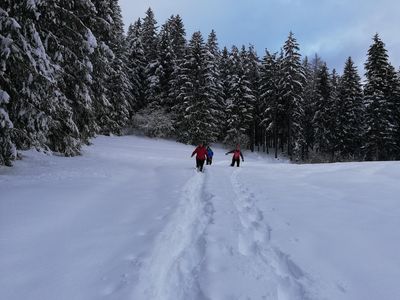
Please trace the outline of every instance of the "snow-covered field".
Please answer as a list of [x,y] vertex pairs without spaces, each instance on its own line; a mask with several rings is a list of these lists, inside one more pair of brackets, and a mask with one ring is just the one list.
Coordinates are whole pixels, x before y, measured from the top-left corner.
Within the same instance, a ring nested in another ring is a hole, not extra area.
[[361,299],[400,300],[400,162],[373,163],[354,163],[319,165],[293,165],[257,154],[245,153],[245,161],[240,169],[228,167],[230,156],[225,156],[222,149],[215,149],[214,164],[203,173],[194,171],[194,159],[190,158],[192,147],[171,142],[128,136],[124,137],[98,137],[92,146],[85,149],[83,156],[74,158],[50,157],[32,151],[24,152],[24,159],[11,168],[0,168],[0,299],[15,300],[27,299],[31,300],[152,299],[166,300],[215,299]]

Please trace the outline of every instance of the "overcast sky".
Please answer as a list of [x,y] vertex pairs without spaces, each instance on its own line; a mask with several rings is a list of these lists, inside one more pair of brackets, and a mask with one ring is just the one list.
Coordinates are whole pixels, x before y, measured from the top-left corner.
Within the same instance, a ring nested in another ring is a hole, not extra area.
[[[159,25],[163,24],[168,17],[173,14],[180,14],[184,22],[188,39],[196,31],[200,30],[205,38],[212,29],[216,31],[220,46],[230,46],[234,44],[238,46],[252,44],[256,47],[259,56],[263,56],[266,48],[271,51],[278,51],[286,39],[290,30],[293,31],[300,45],[302,55],[313,56],[316,52],[328,63],[329,69],[336,68],[341,74],[345,60],[351,55],[359,67],[363,66],[368,48],[375,33],[379,33],[386,45],[391,61],[397,70],[400,65],[400,0],[244,0],[119,0],[126,27],[139,17],[143,17],[148,7],[152,7]],[[362,76],[364,69],[359,69]]]

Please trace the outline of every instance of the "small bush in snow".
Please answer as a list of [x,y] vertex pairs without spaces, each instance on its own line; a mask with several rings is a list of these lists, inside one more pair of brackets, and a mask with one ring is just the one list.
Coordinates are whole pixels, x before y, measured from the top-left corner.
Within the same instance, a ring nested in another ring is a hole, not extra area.
[[156,137],[160,138],[171,137],[174,130],[171,114],[166,113],[164,109],[157,108],[155,109],[149,108],[145,108],[134,115],[133,120],[133,128],[137,129],[147,136],[152,137]]

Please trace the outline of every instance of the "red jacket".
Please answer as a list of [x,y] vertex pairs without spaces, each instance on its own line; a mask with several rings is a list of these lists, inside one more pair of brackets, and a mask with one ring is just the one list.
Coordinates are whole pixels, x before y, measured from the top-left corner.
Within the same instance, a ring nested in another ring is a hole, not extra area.
[[203,146],[203,147],[198,146],[193,152],[192,155],[193,157],[195,153],[196,155],[197,153],[196,158],[196,159],[205,160],[207,157],[207,151],[206,147]]

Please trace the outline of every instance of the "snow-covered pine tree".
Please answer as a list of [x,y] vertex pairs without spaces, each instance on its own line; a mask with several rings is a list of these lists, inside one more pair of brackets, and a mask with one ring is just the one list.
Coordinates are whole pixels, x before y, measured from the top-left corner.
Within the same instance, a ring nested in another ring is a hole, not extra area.
[[60,90],[59,77],[63,70],[54,63],[54,57],[48,55],[48,48],[55,49],[59,42],[54,43],[54,36],[49,29],[56,30],[53,26],[49,26],[47,21],[49,16],[54,20],[55,10],[55,5],[54,1],[41,2],[24,1],[6,7],[15,17],[13,26],[4,28],[9,38],[11,51],[7,54],[10,65],[5,61],[3,67],[3,77],[7,82],[7,91],[10,96],[9,112],[11,119],[14,123],[13,135],[17,148],[23,149],[31,147],[50,149],[68,155],[73,155],[79,152],[80,144],[77,127],[72,119],[72,112],[67,102],[64,94]]
[[107,86],[107,98],[112,102],[111,119],[115,122],[116,126],[114,127],[103,128],[103,132],[121,134],[121,129],[125,127],[133,114],[133,108],[135,105],[135,99],[132,93],[132,86],[128,76],[127,59],[126,55],[127,53],[126,41],[124,36],[122,16],[120,7],[117,0],[110,0],[110,16],[109,20],[110,24],[110,33],[109,48],[113,51],[114,55],[111,65],[111,72]]
[[162,25],[159,36],[157,52],[159,64],[158,76],[159,80],[159,92],[160,90],[159,101],[160,101],[159,105],[170,110],[174,103],[172,99],[170,94],[173,78],[173,74],[176,69],[177,59],[176,55],[174,51],[174,43],[172,35],[172,24],[176,18],[173,16],[171,16],[166,23]]
[[195,32],[192,37],[189,43],[186,56],[185,61],[182,67],[183,70],[181,74],[180,82],[182,82],[178,99],[178,104],[174,107],[177,114],[175,126],[177,130],[177,135],[179,140],[186,143],[195,144],[201,141],[207,143],[215,140],[217,132],[215,132],[213,126],[216,121],[212,113],[212,107],[214,104],[209,97],[206,83],[207,77],[206,63],[206,53],[203,38],[200,32]]
[[9,80],[5,77],[6,66],[6,62],[9,58],[12,51],[11,47],[13,42],[11,38],[11,32],[20,30],[20,26],[15,19],[9,17],[8,13],[0,7],[0,80],[0,165],[12,166],[12,162],[15,158],[15,145],[11,136],[11,131],[13,128],[13,124],[9,117],[7,106],[9,103],[10,98],[8,93],[4,90]]
[[18,50],[14,44],[13,36],[19,36],[19,31],[21,27],[15,19],[9,16],[5,9],[9,9],[10,2],[6,1],[5,5],[0,8],[0,165],[12,166],[12,162],[16,157],[15,151],[16,147],[12,137],[13,124],[9,117],[8,108],[10,100],[10,97],[6,89],[10,90],[10,84],[11,84],[9,72],[7,72],[8,60],[13,59],[14,53]]
[[142,28],[142,23],[139,18],[135,23],[130,25],[128,30],[127,39],[127,46],[128,50],[127,58],[128,74],[130,81],[132,85],[132,93],[136,100],[135,105],[133,108],[136,112],[137,111],[145,107],[145,83],[146,79],[145,74],[145,67],[146,67],[144,50],[142,40],[142,36],[141,32]]
[[154,13],[150,7],[146,12],[146,16],[143,19],[141,35],[142,33],[142,39],[143,47],[147,65],[153,61],[157,58],[157,22],[155,18]]
[[7,61],[10,57],[12,50],[12,45],[13,41],[11,38],[11,32],[20,30],[20,26],[14,18],[9,17],[8,13],[0,7],[0,165],[12,166],[12,162],[15,158],[15,145],[11,136],[11,132],[13,125],[9,117],[7,106],[8,106],[10,98],[9,94],[4,90],[9,83],[9,80],[6,76],[6,69]]
[[[251,143],[255,141],[252,136],[254,135],[253,131],[253,127],[255,118],[256,95],[258,88],[259,73],[257,63],[258,65],[258,58],[253,48],[252,51],[254,52],[250,55],[250,48],[248,49],[243,45],[240,52],[240,61],[242,68],[238,70],[241,82],[242,87],[245,92],[245,98],[241,104],[245,125],[248,129],[247,128],[247,133],[249,140],[249,145],[251,149],[252,147]],[[253,79],[256,82],[252,82]]]
[[183,21],[179,14],[175,16],[172,16],[170,20],[169,19],[170,27],[170,35],[171,33],[173,51],[178,60],[183,59],[185,55],[186,45],[186,37],[185,39],[186,33],[184,27]]
[[357,72],[357,68],[350,56],[346,62],[339,86],[337,112],[337,126],[336,130],[338,139],[336,147],[339,152],[341,157],[346,158],[361,158],[361,148],[363,144],[362,138],[364,135],[364,112],[363,95],[361,85],[361,80]]
[[162,70],[158,58],[157,51],[158,39],[156,21],[154,14],[151,8],[149,8],[146,13],[143,23],[141,34],[141,40],[142,40],[145,57],[145,74],[146,78],[145,93],[146,105],[152,104],[157,106],[160,102],[160,76],[162,76]]
[[308,57],[305,57],[303,61],[303,66],[305,74],[306,82],[304,89],[304,118],[303,125],[305,144],[305,159],[309,159],[309,151],[313,149],[314,141],[314,130],[313,121],[315,110],[315,85],[312,65],[309,61]]
[[272,140],[272,146],[275,151],[275,159],[278,155],[278,139],[279,127],[282,125],[280,121],[281,120],[280,115],[282,108],[280,102],[281,96],[279,86],[280,79],[279,74],[280,62],[276,52],[272,54],[266,49],[266,53],[262,61],[262,65],[260,69],[259,91],[260,99],[259,105],[260,117],[260,139],[265,152],[265,147],[270,145],[267,141]]
[[110,2],[109,0],[92,0],[92,1],[96,8],[96,17],[92,19],[93,23],[91,25],[92,30],[98,45],[94,50],[90,58],[93,66],[93,72],[96,76],[93,77],[92,87],[93,93],[95,99],[94,104],[96,117],[96,121],[99,127],[99,131],[104,134],[110,133],[109,128],[118,128],[116,121],[112,118],[111,113],[114,109],[111,99],[109,99],[109,82],[112,71],[112,62],[115,56],[110,47],[110,43],[112,32],[111,28],[112,14]]
[[395,135],[395,126],[393,123],[393,114],[392,107],[390,100],[392,92],[390,88],[388,75],[390,71],[390,65],[388,59],[387,51],[384,44],[377,33],[373,38],[373,44],[369,47],[367,62],[365,63],[366,75],[366,83],[364,89],[364,100],[366,107],[366,116],[365,121],[367,125],[365,151],[367,160],[387,160],[393,158],[392,154],[396,148]]
[[283,95],[282,98],[287,114],[285,118],[287,137],[287,152],[290,158],[297,160],[301,159],[304,155],[305,143],[303,126],[304,114],[303,92],[304,90],[305,77],[303,67],[301,63],[301,56],[299,53],[299,46],[292,32],[290,32],[289,36],[283,47],[284,53],[284,58],[282,64],[282,78],[280,83]]
[[49,127],[49,117],[45,112],[47,99],[51,93],[51,82],[52,78],[50,62],[35,24],[40,15],[35,2],[29,3],[23,1],[16,3],[10,3],[7,0],[5,7],[9,16],[8,24],[4,24],[6,37],[2,42],[9,50],[3,62],[4,89],[9,96],[8,114],[14,126],[13,133],[13,139],[18,149],[27,149],[31,147],[42,148],[47,148],[46,144]]
[[223,95],[223,88],[221,82],[221,75],[219,67],[220,65],[220,52],[218,47],[218,43],[216,34],[214,30],[212,30],[209,35],[205,47],[205,66],[206,70],[205,87],[210,104],[210,111],[212,115],[213,119],[213,123],[209,124],[212,126],[211,130],[215,133],[213,136],[213,141],[216,141],[223,131],[224,128],[223,125],[225,118],[225,105]]
[[244,63],[241,58],[244,57],[246,50],[245,49],[240,53],[237,47],[233,46],[229,57],[231,74],[229,78],[229,97],[227,100],[227,109],[226,107],[227,120],[226,124],[227,132],[224,141],[225,144],[232,145],[239,143],[247,147],[249,143],[249,132],[251,124],[253,120],[253,111],[255,99],[253,92],[250,87],[250,83],[248,80],[246,71],[244,67]]
[[391,120],[394,126],[394,142],[395,144],[391,151],[390,155],[392,159],[396,159],[396,160],[400,159],[400,79],[397,74],[395,68],[389,63],[389,68],[387,76],[388,76],[389,92],[389,100],[392,113]]
[[94,23],[94,19],[96,16],[96,8],[90,0],[79,0],[67,1],[51,0],[43,3],[43,5],[49,6],[50,10],[45,20],[48,38],[51,39],[51,46],[47,47],[47,52],[57,64],[61,71],[57,81],[61,91],[67,98],[67,102],[72,109],[74,122],[77,126],[79,130],[79,137],[84,143],[89,143],[89,140],[98,130],[95,111],[95,98],[92,87],[93,81],[93,65],[91,61],[91,57],[97,47],[97,41],[91,29]]
[[395,83],[397,87],[396,91],[397,97],[396,95],[397,102],[397,106],[396,104],[397,110],[395,111],[396,121],[396,136],[397,154],[396,159],[400,159],[399,154],[400,156],[400,151],[397,149],[400,149],[400,69],[397,73],[396,82],[398,83]]
[[174,69],[171,77],[169,86],[170,88],[168,96],[171,102],[168,110],[176,105],[179,93],[179,89],[182,83],[179,81],[182,76],[182,66],[184,62],[185,58],[186,48],[186,40],[185,35],[186,35],[182,19],[179,15],[175,16],[172,16],[169,22],[170,34],[172,47],[175,59],[174,64]]
[[[227,48],[225,46],[221,52],[219,66],[220,74],[221,78],[220,81],[222,88],[222,103],[225,116],[225,120],[226,118],[226,113],[227,101],[230,97],[229,90],[229,83],[231,75],[231,69],[229,57],[229,52]],[[221,130],[219,135],[218,140],[223,141],[226,136],[227,129],[226,125],[228,125],[224,121],[221,125]]]
[[309,159],[309,152],[314,149],[315,137],[315,127],[313,123],[314,118],[316,110],[316,105],[318,101],[318,94],[316,89],[318,80],[318,75],[324,63],[320,57],[316,53],[310,63],[307,58],[303,61],[304,71],[305,69],[306,83],[304,89],[304,122],[303,124],[304,136],[306,144],[305,149],[305,157]]
[[250,84],[250,88],[254,96],[253,104],[253,116],[249,131],[250,143],[250,149],[254,152],[254,147],[257,141],[258,132],[258,128],[257,124],[260,122],[260,115],[259,108],[260,104],[259,95],[260,71],[260,60],[253,45],[250,45],[244,57],[244,66],[247,78]]
[[331,83],[332,87],[331,94],[329,101],[332,110],[332,114],[330,126],[330,130],[329,132],[331,143],[333,146],[330,152],[331,156],[331,161],[335,161],[335,154],[337,150],[338,144],[338,133],[337,126],[338,110],[339,98],[338,100],[339,94],[339,85],[341,77],[337,74],[336,69],[333,69],[331,75],[330,74]]
[[[13,127],[13,124],[10,119],[6,107],[9,102],[9,96],[7,92],[0,88],[0,165],[12,166],[12,160],[14,160],[16,155],[15,150],[15,145],[11,137],[11,131]],[[2,73],[0,70],[0,80],[2,83]],[[0,9],[0,19],[2,12]],[[1,50],[5,50],[4,49],[0,49]]]
[[313,123],[315,127],[315,143],[316,151],[322,154],[331,154],[331,160],[333,160],[333,155],[336,145],[336,112],[336,89],[333,82],[336,81],[335,75],[331,77],[328,70],[328,68],[325,63],[318,73],[316,89],[317,98],[315,115],[314,118]]
[[[47,90],[48,96],[46,100],[46,115],[50,117],[48,137],[47,143],[51,150],[61,153],[67,156],[71,156],[79,154],[82,142],[80,133],[73,115],[73,110],[71,106],[71,99],[68,99],[65,93],[67,86],[67,80],[72,86],[72,76],[68,75],[63,67],[67,56],[72,55],[62,42],[65,33],[73,34],[69,31],[61,32],[60,26],[64,29],[64,24],[60,21],[59,16],[64,16],[66,12],[65,8],[59,5],[61,1],[53,0],[48,1],[36,1],[36,6],[40,16],[36,26],[41,37],[45,51],[50,59],[52,66],[52,79],[50,80],[52,88]],[[77,60],[71,59],[70,63],[79,64]],[[87,67],[90,68],[90,62]]]

